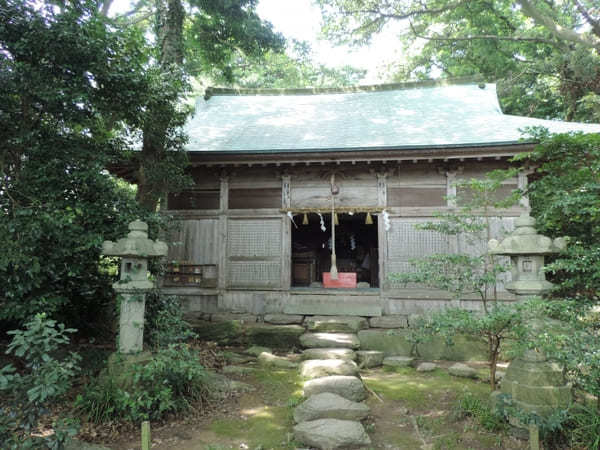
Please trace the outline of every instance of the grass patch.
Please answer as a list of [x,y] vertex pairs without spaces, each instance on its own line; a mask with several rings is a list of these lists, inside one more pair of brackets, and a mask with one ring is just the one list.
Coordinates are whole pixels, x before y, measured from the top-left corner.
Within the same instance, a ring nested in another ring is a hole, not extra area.
[[465,448],[461,446],[462,440],[461,434],[455,431],[446,435],[436,438],[433,445],[433,450],[445,450],[460,449]]
[[215,420],[210,426],[211,431],[222,437],[242,441],[252,449],[259,448],[269,449],[273,448],[290,449],[295,448],[294,442],[288,442],[288,437],[292,424],[292,411],[294,406],[299,403],[302,397],[302,383],[297,369],[276,369],[258,368],[250,376],[256,384],[260,384],[259,394],[262,401],[259,405],[254,404],[243,406],[240,411],[242,416],[238,418]]
[[447,415],[434,417],[426,416],[417,416],[416,420],[420,430],[432,436],[440,435],[448,432],[449,425]]
[[288,411],[287,407],[276,407],[267,406],[247,411],[243,418],[235,419],[222,419],[214,421],[210,426],[211,431],[220,436],[229,438],[242,440],[251,448],[294,448],[294,444],[288,441],[288,433],[290,424],[288,418]]
[[259,368],[251,376],[262,385],[265,401],[268,404],[280,406],[299,403],[302,397],[303,383],[297,369],[265,369]]
[[438,370],[428,373],[420,373],[412,368],[398,368],[393,373],[385,372],[374,372],[364,376],[363,379],[367,386],[385,399],[400,401],[411,410],[421,410],[429,407],[434,400],[438,405],[452,403],[458,394],[465,392],[469,392],[478,397],[484,398],[488,396],[490,392],[488,386],[477,381],[454,377],[443,371]]

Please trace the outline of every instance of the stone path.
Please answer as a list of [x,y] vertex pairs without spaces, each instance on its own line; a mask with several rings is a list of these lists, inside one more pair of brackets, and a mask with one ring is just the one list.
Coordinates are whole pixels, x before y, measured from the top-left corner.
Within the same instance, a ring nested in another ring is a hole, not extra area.
[[[304,396],[306,400],[294,410],[294,420],[297,424],[294,428],[295,439],[305,445],[327,450],[341,448],[366,446],[372,443],[361,422],[369,415],[369,407],[363,402],[367,396],[367,392],[359,374],[359,367],[374,367],[382,363],[384,355],[380,352],[365,352],[357,351],[360,347],[360,342],[356,334],[359,330],[367,327],[366,319],[359,317],[313,316],[304,323],[309,331],[300,337],[301,344],[306,348],[303,352],[303,361],[299,368],[301,375],[309,379],[304,384]],[[354,361],[358,358],[360,366]]]

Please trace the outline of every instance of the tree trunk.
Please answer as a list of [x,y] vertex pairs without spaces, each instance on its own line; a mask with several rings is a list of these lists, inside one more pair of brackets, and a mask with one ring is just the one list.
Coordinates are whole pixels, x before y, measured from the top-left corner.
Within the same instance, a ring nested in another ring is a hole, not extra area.
[[183,24],[185,13],[181,0],[156,0],[156,31],[157,41],[160,49],[159,62],[166,70],[170,64],[182,65],[183,61]]
[[[149,210],[155,210],[161,197],[165,194],[161,186],[152,182],[153,177],[148,174],[160,164],[166,151],[166,127],[158,125],[166,122],[162,117],[156,117],[164,112],[160,111],[148,111],[150,116],[146,126],[143,131],[143,143],[137,176],[138,189],[136,198],[140,204]],[[176,66],[181,66],[183,62],[183,25],[185,13],[181,0],[156,0],[156,32],[160,66],[164,72],[169,72]]]
[[496,336],[490,336],[490,384],[492,392],[496,390],[496,373],[498,356],[498,352],[500,344],[500,339]]

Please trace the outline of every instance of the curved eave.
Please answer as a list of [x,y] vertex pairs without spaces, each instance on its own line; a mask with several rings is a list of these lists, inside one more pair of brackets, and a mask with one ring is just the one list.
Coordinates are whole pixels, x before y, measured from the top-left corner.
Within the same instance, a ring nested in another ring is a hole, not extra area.
[[520,141],[489,143],[478,143],[439,145],[378,147],[366,148],[337,148],[321,149],[323,148],[297,150],[293,149],[265,149],[234,151],[187,151],[193,165],[205,165],[245,163],[290,162],[320,162],[369,161],[435,160],[464,159],[487,157],[510,157],[522,152],[531,150],[537,142],[532,141]]

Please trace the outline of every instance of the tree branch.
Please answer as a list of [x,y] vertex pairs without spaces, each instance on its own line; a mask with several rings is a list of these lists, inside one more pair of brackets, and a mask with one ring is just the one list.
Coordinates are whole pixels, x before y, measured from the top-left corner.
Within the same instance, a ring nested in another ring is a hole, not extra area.
[[102,5],[101,12],[102,15],[107,16],[110,8],[113,2],[113,0],[105,0]]
[[600,37],[600,21],[595,19],[591,17],[590,13],[582,3],[578,0],[574,0],[576,6],[579,11],[588,23],[592,28],[594,34]]
[[583,45],[587,47],[600,49],[600,40],[588,39],[583,35],[559,25],[553,18],[545,14],[534,6],[530,0],[516,0],[521,5],[523,13],[547,29],[556,37],[562,40]]
[[364,14],[374,15],[381,19],[387,19],[402,20],[424,15],[437,15],[455,8],[464,4],[468,4],[470,0],[461,0],[437,9],[429,9],[425,6],[421,9],[400,13],[386,13],[379,9],[359,9],[342,11],[342,15],[349,16]]
[[449,37],[441,36],[427,36],[419,34],[414,27],[413,23],[410,21],[410,27],[415,37],[435,41],[459,41],[482,40],[510,41],[519,42],[530,42],[543,43],[556,46],[556,42],[550,40],[532,37],[486,35],[464,36]]

